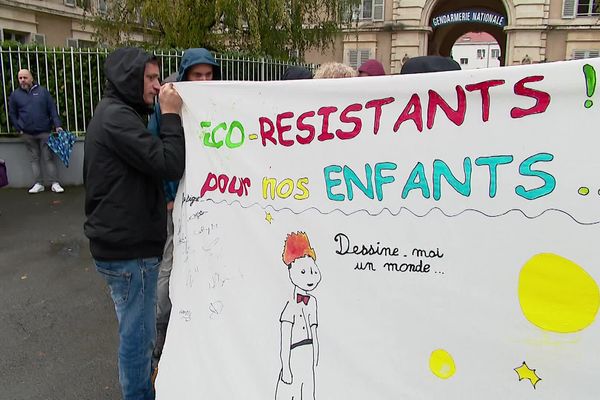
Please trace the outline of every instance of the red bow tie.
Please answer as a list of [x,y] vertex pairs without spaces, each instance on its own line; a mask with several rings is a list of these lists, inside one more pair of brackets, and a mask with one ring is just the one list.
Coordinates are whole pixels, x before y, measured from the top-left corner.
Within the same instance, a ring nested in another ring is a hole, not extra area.
[[308,295],[297,294],[297,303],[301,303],[302,302],[306,305],[308,305],[310,298],[310,296]]

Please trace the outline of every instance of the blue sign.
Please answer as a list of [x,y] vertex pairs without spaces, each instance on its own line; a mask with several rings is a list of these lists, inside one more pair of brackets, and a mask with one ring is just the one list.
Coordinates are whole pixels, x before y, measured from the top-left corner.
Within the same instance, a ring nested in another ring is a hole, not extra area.
[[504,15],[492,11],[480,10],[464,10],[447,12],[434,17],[433,16],[432,23],[433,29],[444,25],[460,23],[480,23],[492,25],[499,27],[503,27],[507,25],[506,18]]

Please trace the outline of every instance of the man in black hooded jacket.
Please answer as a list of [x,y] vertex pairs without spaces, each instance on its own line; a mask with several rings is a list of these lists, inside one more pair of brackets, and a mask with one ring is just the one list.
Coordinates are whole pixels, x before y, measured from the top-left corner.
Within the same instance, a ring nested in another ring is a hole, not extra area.
[[[140,400],[155,399],[151,381],[151,357],[156,337],[156,287],[159,264],[166,238],[166,218],[163,180],[179,180],[184,173],[185,153],[183,130],[179,114],[182,101],[171,83],[160,87],[158,64],[156,58],[138,48],[120,48],[108,56],[104,66],[107,82],[104,96],[97,108],[86,132],[84,164],[84,180],[86,192],[85,209],[87,219],[84,228],[98,272],[104,277],[110,289],[119,325],[119,376],[124,398]],[[162,115],[159,135],[153,135],[146,129],[147,117],[152,110],[154,99],[158,92]]]

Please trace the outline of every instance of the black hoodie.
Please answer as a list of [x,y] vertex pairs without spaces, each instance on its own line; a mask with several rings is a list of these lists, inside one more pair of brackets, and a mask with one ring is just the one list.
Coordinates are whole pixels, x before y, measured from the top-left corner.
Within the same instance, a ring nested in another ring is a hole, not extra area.
[[436,56],[420,56],[411,58],[401,67],[401,74],[407,74],[424,73],[448,71],[461,70],[460,65],[454,60],[448,57]]
[[83,175],[86,193],[85,210],[87,219],[84,225],[85,234],[90,239],[90,249],[94,258],[100,260],[120,260],[161,256],[166,238],[166,215],[162,180],[177,180],[182,177],[185,164],[185,148],[181,118],[176,114],[163,114],[159,138],[146,130],[146,119],[152,108],[143,101],[145,64],[154,61],[154,57],[139,48],[123,48],[115,51],[107,57],[104,68],[107,82],[104,96],[95,111],[86,132]]

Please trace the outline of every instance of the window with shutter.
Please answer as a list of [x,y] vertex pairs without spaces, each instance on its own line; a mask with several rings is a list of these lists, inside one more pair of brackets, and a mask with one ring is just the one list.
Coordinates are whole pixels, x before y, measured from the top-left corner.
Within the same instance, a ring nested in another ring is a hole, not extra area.
[[373,20],[376,21],[380,21],[384,20],[384,0],[373,0]]
[[361,5],[361,19],[372,19],[373,11],[373,0],[362,0]]
[[32,42],[39,45],[45,45],[45,35],[43,34],[32,33]]
[[371,58],[371,49],[349,49],[348,52],[348,65],[353,68],[356,69],[366,61]]
[[596,58],[600,57],[600,50],[596,49],[592,50],[574,50],[573,53],[573,59],[581,59],[592,58]]
[[66,44],[67,47],[78,48],[78,40],[73,38],[68,38],[67,37]]
[[358,50],[349,50],[348,57],[348,62],[350,67],[357,68],[358,60]]
[[600,9],[599,10],[600,4],[600,0],[577,0],[577,7],[576,12],[577,16],[592,16],[599,15]]
[[576,12],[576,8],[577,0],[563,0],[563,18],[575,18]]
[[357,66],[356,69],[370,58],[370,50],[366,49],[361,49],[363,50],[359,50],[360,56],[360,62]]

